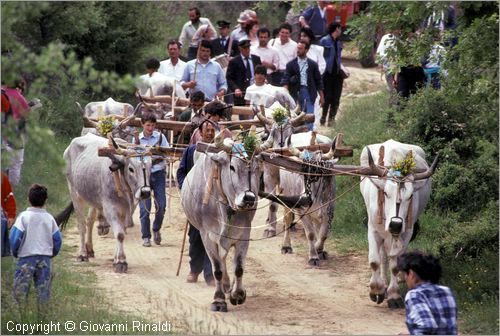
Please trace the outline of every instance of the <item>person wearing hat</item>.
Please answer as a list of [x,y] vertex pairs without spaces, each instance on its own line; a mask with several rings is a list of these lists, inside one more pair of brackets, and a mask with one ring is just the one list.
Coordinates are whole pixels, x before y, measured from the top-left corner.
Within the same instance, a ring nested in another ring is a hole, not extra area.
[[261,64],[261,60],[258,56],[250,54],[250,40],[246,39],[239,41],[238,44],[240,55],[230,60],[227,70],[226,77],[229,89],[234,93],[234,104],[238,106],[244,106],[245,102],[244,98],[247,87],[254,83],[255,75],[255,67]]
[[[215,39],[211,41],[212,43],[212,57],[224,54],[225,53],[232,57],[232,56],[236,56],[239,52],[237,44],[234,40],[233,43],[230,43],[229,30],[230,26],[230,22],[224,20],[220,20],[216,22],[219,30],[220,37]],[[232,50],[229,52],[229,48]]]
[[240,13],[239,17],[237,21],[239,25],[232,31],[230,36],[233,40],[234,41],[239,41],[245,37],[246,35],[245,28],[246,24],[250,22],[251,21],[258,21],[257,18],[256,12],[252,10],[248,9]]

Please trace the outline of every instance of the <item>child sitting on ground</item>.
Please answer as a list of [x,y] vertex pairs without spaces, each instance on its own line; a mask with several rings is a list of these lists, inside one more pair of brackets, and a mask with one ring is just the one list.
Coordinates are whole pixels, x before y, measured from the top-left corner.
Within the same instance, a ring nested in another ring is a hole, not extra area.
[[28,199],[31,206],[18,215],[9,237],[13,256],[19,258],[14,276],[13,295],[16,302],[21,304],[21,299],[26,299],[33,278],[38,296],[38,303],[45,303],[49,300],[51,283],[51,258],[57,255],[62,245],[62,237],[54,217],[45,210],[44,207],[48,196],[46,187],[38,184],[33,184],[29,190]]

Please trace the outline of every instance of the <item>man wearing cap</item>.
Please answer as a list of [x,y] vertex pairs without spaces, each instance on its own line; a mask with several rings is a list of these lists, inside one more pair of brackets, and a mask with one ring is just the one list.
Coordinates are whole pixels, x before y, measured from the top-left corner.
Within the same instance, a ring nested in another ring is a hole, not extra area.
[[[192,38],[193,38],[196,32],[201,25],[209,25],[211,29],[215,32],[215,29],[212,24],[208,18],[202,18],[199,9],[196,7],[191,7],[188,11],[190,21],[186,22],[183,27],[180,35],[179,40],[183,48],[186,50],[190,47],[195,47],[190,50],[195,50],[198,46],[197,44],[192,42]],[[191,55],[188,55],[188,60],[196,59],[196,53],[191,52]]]
[[218,63],[210,59],[211,51],[211,42],[207,40],[202,40],[199,47],[198,58],[187,62],[186,65],[181,82],[183,90],[190,89],[190,95],[198,91],[202,91],[205,95],[205,100],[210,101],[217,97],[222,98],[227,90],[227,82],[222,69]]
[[230,43],[229,32],[230,23],[224,20],[218,20],[217,24],[219,31],[220,37],[215,39],[211,41],[212,43],[212,57],[214,57],[225,53],[232,57],[238,54],[238,48],[237,43],[233,42],[231,46],[231,52],[229,52]]
[[261,58],[255,55],[250,55],[250,39],[240,40],[238,44],[240,55],[230,60],[227,70],[226,76],[229,88],[234,94],[234,105],[241,106],[245,105],[245,101],[244,98],[247,87],[253,84],[255,79],[255,67],[261,64]]

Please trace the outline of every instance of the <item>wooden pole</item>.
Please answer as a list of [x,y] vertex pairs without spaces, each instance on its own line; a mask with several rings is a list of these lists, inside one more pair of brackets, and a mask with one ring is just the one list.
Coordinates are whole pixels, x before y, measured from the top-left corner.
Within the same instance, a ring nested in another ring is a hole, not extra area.
[[188,230],[189,222],[186,220],[183,237],[181,248],[180,257],[176,274],[176,276],[179,276],[181,266],[185,244],[187,231]]

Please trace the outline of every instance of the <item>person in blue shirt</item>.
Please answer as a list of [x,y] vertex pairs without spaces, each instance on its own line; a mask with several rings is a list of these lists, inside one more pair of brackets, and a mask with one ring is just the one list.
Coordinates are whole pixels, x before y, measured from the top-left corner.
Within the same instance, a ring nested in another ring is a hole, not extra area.
[[[160,232],[166,208],[166,164],[162,156],[157,157],[153,156],[150,178],[150,185],[154,195],[155,205],[156,211],[152,229],[155,245],[161,245],[161,236]],[[158,131],[155,131],[157,121],[156,116],[152,113],[144,113],[141,118],[141,123],[144,131],[139,134],[139,141],[141,145],[148,145],[153,146],[158,144],[162,147],[168,147],[169,143],[164,135]],[[141,230],[143,242],[143,246],[147,247],[151,247],[151,231],[150,218],[152,198],[139,202],[140,210],[140,214]]]
[[[187,282],[192,283],[197,282],[199,274],[203,271],[205,280],[210,287],[215,285],[211,262],[206,252],[199,230],[189,223],[189,229],[188,233],[189,239],[190,272],[187,278]],[[194,154],[196,150],[196,144],[192,144],[184,151],[177,173],[177,180],[179,188],[188,187],[190,186],[183,186],[186,176],[194,165]],[[202,136],[201,141],[208,143],[212,142],[215,135],[215,131],[218,127],[215,123],[208,119],[207,119],[202,122],[198,128]]]
[[62,237],[54,217],[45,210],[44,206],[48,197],[47,189],[44,185],[35,184],[30,187],[28,194],[28,199],[31,206],[29,207],[18,216],[11,230],[9,238],[13,256],[19,259],[17,263],[14,277],[13,292],[14,300],[19,304],[27,299],[28,292],[32,281],[34,282],[37,293],[38,304],[47,303],[50,297],[51,279],[51,258],[55,256],[59,253],[62,243]]
[[404,272],[406,284],[409,289],[405,297],[406,317],[406,324],[411,335],[424,334],[449,335],[457,335],[457,307],[454,295],[449,288],[438,284],[440,278],[442,273],[442,269],[439,261],[435,256],[418,251],[404,253],[398,257],[397,264],[397,270]]
[[308,7],[304,10],[299,18],[299,21],[302,27],[310,27],[314,33],[316,39],[320,39],[325,34],[327,26],[327,20],[326,16],[325,9],[328,4],[328,1],[317,1],[317,5]]
[[181,82],[182,88],[185,90],[189,89],[189,95],[201,90],[205,95],[206,101],[212,101],[217,96],[222,99],[228,88],[227,82],[223,71],[220,64],[210,59],[212,46],[210,41],[206,40],[201,40],[197,58],[186,63]]

